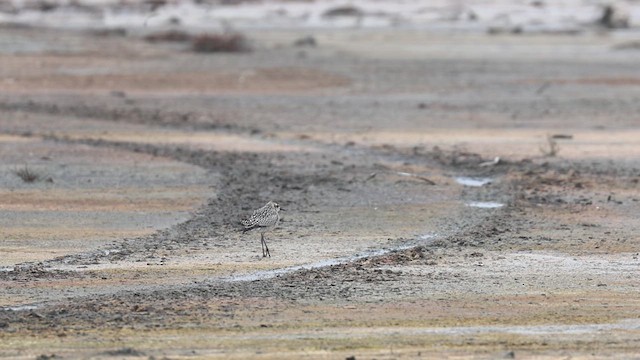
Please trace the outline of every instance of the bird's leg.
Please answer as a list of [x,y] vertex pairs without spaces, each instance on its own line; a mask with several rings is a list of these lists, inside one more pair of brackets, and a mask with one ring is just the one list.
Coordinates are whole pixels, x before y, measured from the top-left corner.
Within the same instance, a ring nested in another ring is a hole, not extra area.
[[[264,237],[264,233],[261,233],[261,243],[263,247],[263,257],[270,257],[270,253],[268,248],[267,245],[266,241]],[[266,253],[265,251],[266,249]]]
[[264,244],[266,251],[266,255],[267,253],[268,257],[270,257],[270,253],[268,248],[267,245],[266,240],[263,239]]

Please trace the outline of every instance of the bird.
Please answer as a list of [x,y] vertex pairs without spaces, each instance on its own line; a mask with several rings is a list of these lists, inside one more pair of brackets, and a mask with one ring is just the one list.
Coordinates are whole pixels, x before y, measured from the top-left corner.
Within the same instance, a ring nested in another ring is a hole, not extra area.
[[240,222],[244,226],[243,233],[253,230],[258,230],[261,235],[261,242],[263,257],[270,257],[270,253],[265,240],[264,234],[269,231],[273,230],[277,225],[280,219],[279,212],[281,210],[285,210],[280,208],[279,204],[273,201],[269,201],[266,205],[254,211],[252,215],[247,219]]

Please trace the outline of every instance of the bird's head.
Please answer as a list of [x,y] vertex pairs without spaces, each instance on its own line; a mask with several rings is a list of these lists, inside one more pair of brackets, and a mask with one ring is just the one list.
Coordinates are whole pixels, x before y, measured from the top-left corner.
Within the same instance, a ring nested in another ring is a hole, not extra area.
[[285,209],[281,209],[280,205],[278,203],[271,201],[268,204],[277,212],[281,211],[279,210],[283,210]]

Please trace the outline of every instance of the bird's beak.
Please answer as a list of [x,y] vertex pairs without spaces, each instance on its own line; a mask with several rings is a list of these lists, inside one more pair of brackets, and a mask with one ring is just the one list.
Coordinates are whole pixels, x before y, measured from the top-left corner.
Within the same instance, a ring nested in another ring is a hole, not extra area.
[[287,211],[283,208],[280,208],[280,211]]

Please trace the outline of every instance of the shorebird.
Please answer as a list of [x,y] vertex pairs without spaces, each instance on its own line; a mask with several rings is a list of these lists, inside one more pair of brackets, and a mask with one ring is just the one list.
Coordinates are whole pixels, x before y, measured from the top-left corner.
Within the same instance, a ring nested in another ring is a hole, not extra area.
[[240,221],[244,227],[243,233],[252,230],[258,230],[261,235],[261,242],[263,254],[263,257],[270,256],[269,250],[264,236],[265,233],[274,229],[277,225],[280,219],[279,212],[281,209],[279,205],[273,201],[269,201],[266,205],[254,211],[248,219]]

